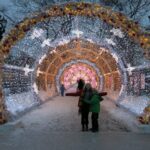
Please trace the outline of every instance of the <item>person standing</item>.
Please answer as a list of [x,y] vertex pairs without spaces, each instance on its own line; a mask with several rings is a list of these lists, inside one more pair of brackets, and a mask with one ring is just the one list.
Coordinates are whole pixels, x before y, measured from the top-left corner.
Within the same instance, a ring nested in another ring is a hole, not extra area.
[[90,112],[92,112],[91,118],[92,122],[92,126],[91,131],[94,132],[98,132],[99,131],[99,127],[98,120],[100,109],[100,101],[104,100],[103,99],[99,94],[97,90],[95,89],[94,88],[92,92],[92,96],[91,100],[89,100],[85,99],[85,102],[89,104],[90,104]]
[[65,89],[64,84],[61,84],[60,88],[61,96],[64,96],[64,93]]
[[92,88],[90,84],[88,82],[85,86],[85,88],[84,88],[82,93],[79,99],[78,105],[81,115],[81,119],[82,131],[88,131],[88,127],[89,121],[88,122],[89,108],[89,104],[85,101],[88,101],[89,102],[92,96]]
[[83,79],[80,79],[76,82],[78,83],[77,90],[78,91],[79,91],[83,90],[85,83]]

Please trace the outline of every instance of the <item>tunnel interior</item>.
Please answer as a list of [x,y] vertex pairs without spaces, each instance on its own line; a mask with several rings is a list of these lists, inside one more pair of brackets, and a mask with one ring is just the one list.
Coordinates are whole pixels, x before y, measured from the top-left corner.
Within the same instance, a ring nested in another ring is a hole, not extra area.
[[86,64],[82,63],[76,63],[78,64],[74,64],[65,69],[61,77],[60,82],[64,84],[65,88],[66,89],[67,89],[73,85],[77,83],[77,81],[81,79],[85,81],[85,83],[89,83],[93,86],[91,87],[98,89],[99,77],[97,75],[95,70],[90,66]]
[[[13,116],[17,116],[21,113],[24,112],[58,94],[60,85],[62,82],[68,88],[75,84],[79,78],[83,78],[86,82],[90,82],[94,88],[96,88],[100,91],[104,91],[108,92],[108,97],[118,104],[120,102],[129,95],[137,95],[135,96],[147,95],[150,91],[149,84],[150,68],[149,70],[150,62],[147,57],[146,44],[141,37],[146,38],[143,34],[138,38],[134,34],[139,33],[137,26],[123,15],[116,13],[109,9],[103,8],[100,5],[92,6],[96,8],[94,13],[92,10],[91,5],[77,4],[69,4],[53,7],[31,18],[27,18],[13,29],[3,41],[0,48],[3,50],[3,58],[0,59],[3,61],[1,79],[2,77],[1,113],[9,114],[6,118],[13,118]],[[123,25],[128,22],[130,22],[131,27],[124,27]],[[116,22],[114,22],[115,16],[116,18]],[[130,28],[127,30],[124,28]]]
[[[79,78],[80,78],[84,79],[86,83],[89,82],[93,85],[93,88],[96,88],[101,91],[107,90],[119,92],[121,90],[121,86],[125,77],[123,74],[121,78],[121,70],[119,70],[119,66],[117,66],[117,63],[115,59],[106,49],[84,40],[78,39],[73,39],[72,41],[64,45],[60,46],[55,49],[55,55],[56,55],[54,59],[50,59],[53,54],[49,54],[38,67],[38,71],[43,71],[39,73],[38,72],[37,84],[40,89],[47,92],[47,88],[51,92],[50,85],[55,85],[56,92],[57,91],[59,91],[60,83],[64,83],[67,90],[71,85],[72,85],[76,83]],[[94,52],[93,50],[94,46],[96,50]],[[74,45],[74,47],[70,48],[71,45]],[[45,85],[43,84],[44,82],[45,80]]]

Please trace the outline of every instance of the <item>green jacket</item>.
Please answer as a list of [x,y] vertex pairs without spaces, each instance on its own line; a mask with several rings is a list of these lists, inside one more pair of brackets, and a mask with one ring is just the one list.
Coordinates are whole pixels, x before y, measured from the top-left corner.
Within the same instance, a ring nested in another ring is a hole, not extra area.
[[90,104],[90,112],[92,112],[99,113],[100,111],[100,101],[102,100],[102,96],[101,98],[98,93],[94,93],[91,99],[92,100],[83,100],[87,103]]

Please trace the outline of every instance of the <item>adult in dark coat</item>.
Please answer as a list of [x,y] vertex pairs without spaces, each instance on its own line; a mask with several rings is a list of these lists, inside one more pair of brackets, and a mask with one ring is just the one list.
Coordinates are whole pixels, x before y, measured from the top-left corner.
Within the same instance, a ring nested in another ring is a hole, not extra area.
[[83,79],[80,79],[76,82],[78,82],[77,91],[83,90],[85,83]]
[[92,96],[92,88],[90,84],[88,82],[85,86],[85,88],[84,88],[82,93],[79,99],[79,100],[78,104],[81,115],[81,121],[82,127],[82,131],[88,131],[88,127],[89,121],[88,122],[89,109],[90,105],[86,102],[87,99],[88,103]]

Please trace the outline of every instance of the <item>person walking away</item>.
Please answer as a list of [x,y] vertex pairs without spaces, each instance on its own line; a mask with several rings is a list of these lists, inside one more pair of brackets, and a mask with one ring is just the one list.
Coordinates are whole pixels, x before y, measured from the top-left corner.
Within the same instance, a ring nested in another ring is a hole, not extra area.
[[65,89],[64,84],[61,84],[60,88],[61,94],[61,96],[64,96],[64,93]]
[[89,121],[88,122],[89,109],[89,105],[90,104],[86,103],[86,100],[89,102],[92,97],[92,88],[90,84],[88,82],[85,86],[85,88],[84,88],[82,93],[79,99],[79,100],[78,104],[81,115],[81,119],[82,131],[88,131],[88,127]]
[[100,109],[100,103],[103,99],[99,94],[97,90],[95,89],[94,88],[92,93],[93,93],[91,100],[89,100],[85,99],[85,102],[89,104],[90,104],[90,112],[92,112],[91,118],[92,122],[92,126],[91,131],[94,132],[98,132],[99,131],[99,127],[98,120]]

